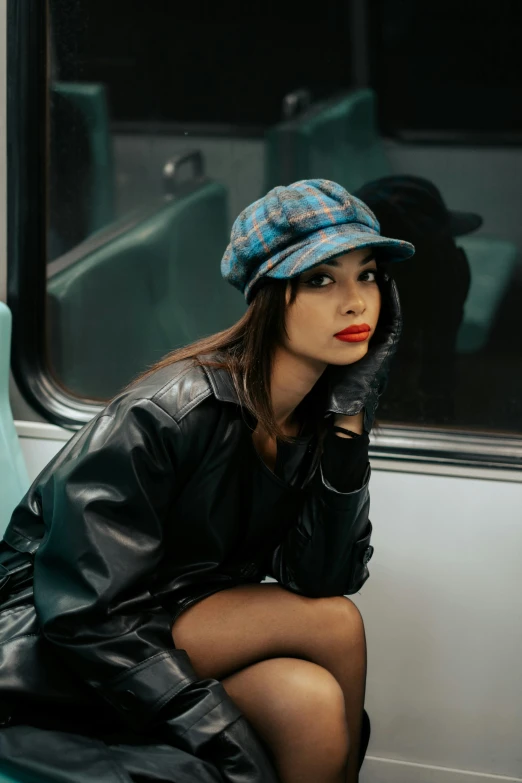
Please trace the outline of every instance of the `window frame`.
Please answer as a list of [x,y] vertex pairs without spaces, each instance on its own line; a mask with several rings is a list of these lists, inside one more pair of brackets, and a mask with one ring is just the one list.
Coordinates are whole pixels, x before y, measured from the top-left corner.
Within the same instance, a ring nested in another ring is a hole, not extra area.
[[[50,372],[46,362],[46,335],[42,325],[45,321],[47,263],[41,263],[47,247],[48,203],[46,182],[49,138],[48,105],[49,55],[48,26],[49,13],[47,3],[34,3],[30,0],[7,0],[7,117],[8,171],[7,206],[8,236],[7,301],[13,315],[12,371],[20,392],[30,406],[52,424],[74,431],[81,428],[105,407],[71,395]],[[522,481],[522,437],[492,433],[476,434],[465,429],[452,431],[436,428],[413,427],[409,425],[389,424],[372,433],[370,455],[381,465],[407,472],[415,465],[415,472],[449,473],[481,468],[502,479],[505,471],[512,471],[515,480]]]
[[46,296],[46,264],[40,263],[47,246],[48,204],[46,181],[48,138],[48,95],[49,61],[48,26],[49,11],[47,2],[35,3],[30,0],[7,0],[7,98],[6,102],[7,124],[7,302],[13,317],[11,363],[13,375],[21,393],[29,405],[50,422],[69,429],[78,429],[95,415],[98,407],[69,395],[50,372],[45,360],[46,352],[45,318]]

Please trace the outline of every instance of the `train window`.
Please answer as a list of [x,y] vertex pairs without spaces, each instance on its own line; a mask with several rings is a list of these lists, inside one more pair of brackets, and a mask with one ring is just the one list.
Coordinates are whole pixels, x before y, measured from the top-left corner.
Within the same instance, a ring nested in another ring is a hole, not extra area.
[[491,5],[487,0],[451,2],[447,0],[372,0],[366,4],[367,65],[377,104],[379,144],[386,158],[377,182],[365,182],[361,192],[381,220],[381,230],[412,240],[418,249],[414,258],[394,270],[404,310],[404,330],[381,416],[391,421],[488,433],[497,432],[509,437],[522,435],[522,234],[517,216],[522,197],[522,116],[518,110],[522,97],[519,75],[522,59],[517,32],[522,21],[522,5],[506,0]]
[[[145,368],[173,349],[232,324],[246,309],[242,296],[220,278],[219,264],[234,219],[244,207],[276,185],[317,177],[335,180],[367,202],[380,220],[383,233],[413,241],[417,256],[389,270],[397,282],[404,313],[404,332],[378,416],[382,431],[373,444],[381,455],[465,462],[473,451],[488,465],[522,464],[522,237],[518,215],[522,189],[522,153],[517,145],[519,92],[516,37],[518,4],[498,0],[493,9],[486,1],[336,0],[321,15],[279,25],[251,10],[232,19],[210,2],[181,11],[176,4],[153,0],[145,4],[96,0],[50,0],[44,22],[45,95],[34,103],[36,73],[18,63],[37,56],[38,46],[11,46],[12,102],[25,119],[24,134],[11,130],[11,137],[26,138],[34,160],[45,150],[40,181],[10,191],[10,211],[31,193],[36,210],[22,210],[25,222],[10,220],[28,240],[11,250],[21,263],[10,263],[13,290],[22,298],[30,268],[33,280],[45,277],[45,304],[40,325],[35,312],[32,324],[46,381],[27,389],[56,423],[75,427]],[[37,228],[37,213],[46,219],[38,254],[27,230]],[[37,34],[19,10],[11,15],[12,26],[26,24],[26,37]],[[22,387],[30,373],[17,370]],[[22,78],[34,81],[19,90]]]
[[[50,125],[49,218],[47,238],[47,352],[54,375],[71,395],[99,402],[114,394],[143,369],[174,348],[231,325],[247,308],[241,295],[221,279],[219,266],[234,217],[278,179],[278,161],[268,173],[265,166],[265,133],[311,101],[313,95],[324,99],[349,87],[351,77],[341,34],[346,13],[341,3],[318,24],[311,19],[297,22],[292,35],[277,25],[266,25],[259,36],[259,20],[247,15],[228,23],[209,3],[205,13],[179,19],[179,6],[157,1],[145,5],[95,0],[51,0],[49,22],[51,68],[48,91]],[[309,40],[319,31],[321,40],[315,65],[308,57]],[[284,56],[289,65],[283,70],[278,66]]]

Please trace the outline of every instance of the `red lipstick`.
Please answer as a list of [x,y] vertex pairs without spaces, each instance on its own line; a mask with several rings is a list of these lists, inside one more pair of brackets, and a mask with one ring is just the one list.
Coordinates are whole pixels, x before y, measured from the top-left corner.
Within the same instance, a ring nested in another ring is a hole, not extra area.
[[368,339],[371,329],[370,325],[362,323],[350,326],[334,335],[336,338],[346,342],[361,342]]

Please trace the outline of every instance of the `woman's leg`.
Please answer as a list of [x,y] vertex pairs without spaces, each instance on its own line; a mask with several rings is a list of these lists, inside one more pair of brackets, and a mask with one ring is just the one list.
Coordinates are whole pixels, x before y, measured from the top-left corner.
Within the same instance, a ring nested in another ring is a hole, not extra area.
[[252,725],[271,755],[281,783],[345,783],[348,748],[348,738],[343,693],[335,678],[322,667],[304,660],[289,657],[268,659],[246,667],[222,680],[225,689]]
[[199,602],[182,613],[173,625],[173,639],[177,648],[186,650],[197,674],[202,677],[225,678],[248,666],[271,658],[290,657],[308,661],[324,668],[336,679],[343,692],[350,747],[347,781],[353,783],[357,780],[358,756],[366,674],[366,647],[363,621],[356,606],[347,597],[309,598],[292,593],[273,583],[238,586],[221,591]]

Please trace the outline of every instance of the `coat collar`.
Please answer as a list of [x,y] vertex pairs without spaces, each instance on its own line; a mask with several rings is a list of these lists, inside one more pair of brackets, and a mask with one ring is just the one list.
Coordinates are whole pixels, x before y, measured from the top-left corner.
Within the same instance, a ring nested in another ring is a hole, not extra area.
[[[230,402],[241,405],[229,372],[224,368],[217,368],[203,365],[203,369],[207,376],[214,395],[219,400],[225,402]],[[308,443],[313,435],[315,431],[305,424],[301,435],[293,439],[297,443]],[[211,360],[220,360],[222,354],[216,352],[205,354],[199,354],[199,358]],[[256,422],[246,410],[243,415],[246,416],[251,426]]]
[[[202,366],[209,380],[214,395],[218,400],[226,402],[231,402],[236,404],[240,404],[231,376],[227,369],[207,366]],[[214,353],[202,354],[198,355],[201,359],[205,359],[219,361],[222,355],[215,351]]]

